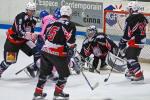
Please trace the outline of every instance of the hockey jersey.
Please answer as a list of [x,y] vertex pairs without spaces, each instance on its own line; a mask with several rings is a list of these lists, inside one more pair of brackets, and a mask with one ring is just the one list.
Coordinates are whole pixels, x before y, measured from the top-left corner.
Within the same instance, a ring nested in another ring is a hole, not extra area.
[[22,38],[26,33],[27,32],[29,32],[34,33],[34,29],[36,24],[37,18],[33,16],[31,17],[30,17],[26,14],[28,13],[22,12],[16,16],[13,24],[12,28],[8,29],[7,35],[7,39],[11,42],[15,44],[20,44],[26,41],[26,39]]
[[42,20],[42,21],[41,25],[42,29],[40,33],[41,36],[44,36],[44,32],[46,28],[47,25],[50,24],[54,23],[57,19],[53,17],[55,16],[52,15],[47,15],[49,16],[45,16]]
[[148,22],[144,15],[140,13],[134,13],[128,17],[125,22],[125,25],[124,34],[121,40],[120,41],[120,42],[124,43],[123,42],[128,44],[129,47],[143,48],[146,41],[146,26]]
[[84,57],[86,58],[87,57],[91,55],[92,54],[97,57],[105,57],[107,55],[108,51],[112,52],[113,48],[116,47],[117,47],[117,45],[103,33],[99,33],[93,37],[91,41],[87,40],[89,39],[87,37],[83,42],[82,48],[80,54]]
[[67,48],[75,44],[75,39],[76,41],[75,37],[76,29],[75,24],[68,20],[69,19],[64,18],[60,18],[59,20],[51,24],[48,24],[44,33],[46,35],[45,40],[46,38],[44,46],[42,47],[42,51],[58,56],[66,56],[67,54]]

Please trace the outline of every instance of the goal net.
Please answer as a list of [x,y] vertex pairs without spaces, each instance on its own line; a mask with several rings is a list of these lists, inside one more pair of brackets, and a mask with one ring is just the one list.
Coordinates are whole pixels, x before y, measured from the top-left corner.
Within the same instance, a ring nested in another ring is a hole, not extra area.
[[[122,36],[123,36],[123,32],[126,18],[128,17],[128,13],[124,11],[119,11],[105,10],[104,13],[104,26],[103,30],[106,34],[110,35],[112,39],[119,41]],[[146,30],[147,38],[146,44],[140,55],[140,60],[143,62],[149,62],[150,64],[150,23],[147,26]],[[150,17],[150,13],[142,13],[145,15],[149,22],[150,22]]]

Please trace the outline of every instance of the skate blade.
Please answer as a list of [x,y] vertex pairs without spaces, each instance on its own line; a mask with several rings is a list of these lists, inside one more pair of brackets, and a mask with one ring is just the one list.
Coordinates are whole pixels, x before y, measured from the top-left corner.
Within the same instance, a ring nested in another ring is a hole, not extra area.
[[125,76],[126,79],[130,81],[135,77],[129,77]]
[[145,84],[144,81],[145,80],[141,80],[137,81],[131,81],[131,84]]
[[66,98],[62,97],[54,97],[53,100],[69,100],[69,97],[64,97]]
[[49,100],[44,98],[46,97],[35,97],[31,100]]

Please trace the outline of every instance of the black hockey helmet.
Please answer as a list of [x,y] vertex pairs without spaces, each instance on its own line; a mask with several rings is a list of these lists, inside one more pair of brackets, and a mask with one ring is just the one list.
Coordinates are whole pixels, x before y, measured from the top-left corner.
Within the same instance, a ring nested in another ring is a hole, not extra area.
[[88,27],[86,31],[86,37],[90,38],[94,36],[96,34],[97,34],[98,31],[97,30],[96,26],[92,25]]

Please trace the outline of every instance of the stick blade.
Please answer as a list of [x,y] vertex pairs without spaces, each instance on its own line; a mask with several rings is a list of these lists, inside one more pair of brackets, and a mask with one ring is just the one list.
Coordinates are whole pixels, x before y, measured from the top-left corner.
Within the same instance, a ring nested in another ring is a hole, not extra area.
[[95,84],[92,89],[93,90],[99,86],[99,82],[95,83]]

